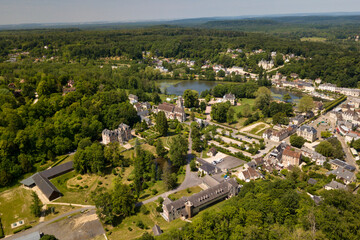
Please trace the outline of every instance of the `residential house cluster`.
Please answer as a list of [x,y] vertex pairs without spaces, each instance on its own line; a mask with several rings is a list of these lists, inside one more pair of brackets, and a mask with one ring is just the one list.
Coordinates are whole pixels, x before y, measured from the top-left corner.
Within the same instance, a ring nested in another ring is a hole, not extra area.
[[347,185],[355,181],[356,180],[356,176],[355,172],[356,168],[354,166],[350,165],[345,162],[338,159],[334,159],[329,162],[331,166],[332,170],[332,171],[327,172],[326,174],[329,175],[331,174],[336,176],[336,180],[337,179],[342,181]]
[[271,140],[272,141],[279,142],[286,138],[292,134],[296,132],[297,126],[295,125],[291,125],[287,127],[287,128],[276,131],[272,129],[269,129],[264,132],[262,136],[265,139]]
[[332,92],[339,93],[347,96],[358,97],[360,96],[360,89],[348,88],[344,88],[338,87],[334,84],[326,83],[322,84],[321,83],[318,87],[319,90],[327,91]]
[[284,142],[282,142],[273,150],[270,153],[267,157],[266,161],[269,163],[267,164],[273,168],[270,170],[276,169],[278,170],[284,168],[291,168],[295,166],[299,166],[301,162],[301,160],[302,154],[300,150],[292,148],[291,146]]
[[148,102],[138,102],[138,98],[136,95],[130,94],[129,95],[129,100],[132,105],[133,105],[137,112],[137,115],[140,116],[141,120],[141,121],[145,121],[148,125],[151,125],[151,121],[149,117],[150,116],[151,108],[151,104]]

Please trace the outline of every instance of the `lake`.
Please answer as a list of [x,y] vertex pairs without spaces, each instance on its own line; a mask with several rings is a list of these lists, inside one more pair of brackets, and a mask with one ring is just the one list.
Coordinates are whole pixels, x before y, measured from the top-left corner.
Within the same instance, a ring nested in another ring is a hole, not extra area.
[[[157,81],[158,85],[163,93],[166,89],[167,94],[180,96],[178,95],[183,95],[183,93],[186,89],[190,89],[195,90],[200,93],[205,90],[210,89],[217,85],[222,83],[223,82],[212,81],[180,80],[164,80],[160,81]],[[289,102],[295,102],[296,104],[299,100],[303,95],[303,94],[286,90],[285,89],[271,88],[272,95],[273,99],[278,100],[282,100],[282,96],[286,94],[287,92],[291,97],[291,101]]]

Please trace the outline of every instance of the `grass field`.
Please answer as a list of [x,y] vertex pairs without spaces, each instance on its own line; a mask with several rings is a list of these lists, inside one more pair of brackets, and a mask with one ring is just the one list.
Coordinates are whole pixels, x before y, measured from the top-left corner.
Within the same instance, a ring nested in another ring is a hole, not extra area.
[[16,228],[12,229],[10,224],[24,219],[25,225],[33,225],[37,223],[39,219],[32,215],[30,211],[30,207],[32,200],[32,191],[21,187],[15,187],[17,188],[10,189],[1,193],[0,196],[0,214],[1,220],[5,234],[6,235],[12,234]]
[[[182,227],[187,223],[179,219],[175,220],[170,223],[164,220],[162,216],[155,209],[158,203],[153,202],[145,205],[149,212],[148,214],[144,214],[140,212],[133,216],[128,217],[123,220],[118,226],[114,227],[108,226],[104,226],[110,231],[106,234],[108,235],[108,239],[113,240],[130,239],[134,239],[140,237],[143,233],[147,232],[152,233],[151,228],[156,224],[160,226],[163,231],[169,231],[170,229],[174,229]],[[143,222],[143,223],[147,229],[142,229],[136,226],[139,221]]]
[[299,39],[302,41],[317,42],[326,42],[327,40],[326,38],[318,37],[306,37]]
[[[104,226],[109,229],[108,236],[110,240],[132,239],[140,237],[143,233],[148,232],[152,234],[151,228],[156,224],[160,226],[161,230],[165,233],[170,231],[174,229],[178,229],[185,226],[187,223],[179,219],[169,222],[165,221],[161,215],[156,211],[157,202],[153,202],[145,205],[148,210],[149,210],[149,214],[144,214],[140,212],[133,216],[124,219],[117,227]],[[193,221],[201,217],[208,212],[216,212],[220,211],[222,207],[228,201],[223,201],[212,206],[202,211],[189,220]],[[148,229],[141,229],[135,225],[141,220]],[[166,239],[161,235],[155,239]]]
[[176,192],[168,196],[171,200],[175,201],[175,200],[179,199],[184,196],[185,197],[190,196],[203,190],[198,186],[194,186],[196,187],[193,187]]

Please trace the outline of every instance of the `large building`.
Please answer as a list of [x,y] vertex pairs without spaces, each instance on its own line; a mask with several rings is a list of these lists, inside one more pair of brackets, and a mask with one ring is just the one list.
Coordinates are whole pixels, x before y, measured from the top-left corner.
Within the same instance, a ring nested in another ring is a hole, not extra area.
[[304,125],[297,129],[297,135],[302,137],[306,140],[312,142],[316,140],[317,138],[317,130],[314,128],[307,125]]
[[170,199],[166,199],[163,204],[163,213],[161,214],[165,220],[169,222],[178,218],[191,218],[200,211],[204,209],[210,205],[216,202],[229,198],[238,194],[240,187],[234,178],[228,180],[193,195],[189,197],[182,197],[182,198],[172,202]]
[[226,94],[223,96],[223,102],[225,102],[229,101],[232,105],[236,105],[236,98],[234,94],[230,93]]
[[282,163],[286,168],[290,166],[299,166],[301,158],[301,153],[297,152],[293,150],[292,150],[290,146],[287,146],[283,152],[282,157]]
[[61,195],[60,191],[48,180],[50,179],[61,175],[71,171],[73,170],[73,163],[72,161],[54,167],[44,171],[36,173],[28,178],[21,181],[22,184],[27,187],[31,188],[37,186],[46,198],[50,201],[55,199],[61,196]]
[[159,104],[157,110],[156,108],[156,113],[163,112],[164,112],[167,119],[171,119],[173,120],[177,119],[179,122],[183,122],[186,121],[186,114],[184,109],[184,105],[182,97],[181,96],[177,98],[176,105],[165,102],[161,104]]
[[129,141],[132,137],[131,132],[131,128],[127,125],[123,123],[121,123],[118,128],[119,129],[112,130],[104,129],[102,132],[102,139],[104,144],[107,144],[112,142],[116,142],[123,143]]

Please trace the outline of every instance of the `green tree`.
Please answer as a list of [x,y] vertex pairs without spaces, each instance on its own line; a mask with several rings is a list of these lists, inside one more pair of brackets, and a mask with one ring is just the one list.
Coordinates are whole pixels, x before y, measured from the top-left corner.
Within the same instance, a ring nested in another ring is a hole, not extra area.
[[203,100],[200,104],[200,108],[202,112],[203,110],[203,113],[206,109],[206,104]]
[[30,206],[31,213],[36,217],[40,217],[41,216],[41,212],[42,204],[39,198],[35,192],[33,192],[32,195],[32,202]]
[[188,89],[184,91],[183,95],[184,101],[184,105],[186,108],[190,108],[197,107],[199,106],[199,102],[198,97],[199,95],[197,91],[189,89]]
[[230,107],[227,112],[226,119],[227,123],[229,123],[229,124],[233,122],[234,120],[235,112],[233,108],[231,107]]
[[190,163],[190,167],[191,171],[196,171],[197,170],[196,163],[194,159],[192,159]]
[[323,141],[318,145],[317,145],[315,149],[316,151],[317,152],[321,154],[326,157],[328,157],[332,156],[333,152],[333,148],[331,144],[327,141]]
[[256,91],[255,96],[256,96],[255,103],[256,108],[261,109],[262,109],[266,106],[269,106],[272,99],[271,95],[271,91],[266,87],[261,87]]
[[133,214],[134,212],[136,201],[131,189],[128,185],[117,182],[111,195],[112,195],[112,199],[113,211],[116,215],[121,217],[124,218],[129,216]]
[[162,140],[160,139],[157,140],[156,149],[156,154],[161,157],[164,157],[166,155],[167,151],[164,147],[163,144]]
[[286,115],[285,113],[281,112],[277,113],[273,116],[273,124],[279,124],[288,125],[289,123],[289,119]]
[[290,95],[287,93],[285,94],[284,94],[282,98],[284,102],[285,100],[286,104],[288,101],[292,99]]
[[169,190],[174,189],[177,185],[177,178],[176,173],[171,173],[171,171],[169,167],[165,167],[164,172],[162,178],[167,189]]
[[156,128],[159,133],[163,136],[166,136],[168,132],[168,128],[169,128],[167,120],[164,112],[162,111],[161,111],[157,114],[156,119]]
[[303,146],[306,141],[304,138],[295,134],[290,136],[290,141],[291,145],[295,147],[300,148]]
[[249,117],[251,114],[251,108],[249,104],[244,104],[243,107],[242,111],[242,115],[245,117]]
[[188,148],[188,140],[182,136],[181,135],[177,135],[170,138],[170,146],[169,157],[174,167],[178,168],[184,164],[185,163],[186,155]]
[[301,112],[307,112],[313,109],[315,105],[314,104],[313,98],[311,96],[305,95],[305,96],[301,98],[298,104],[298,110]]

